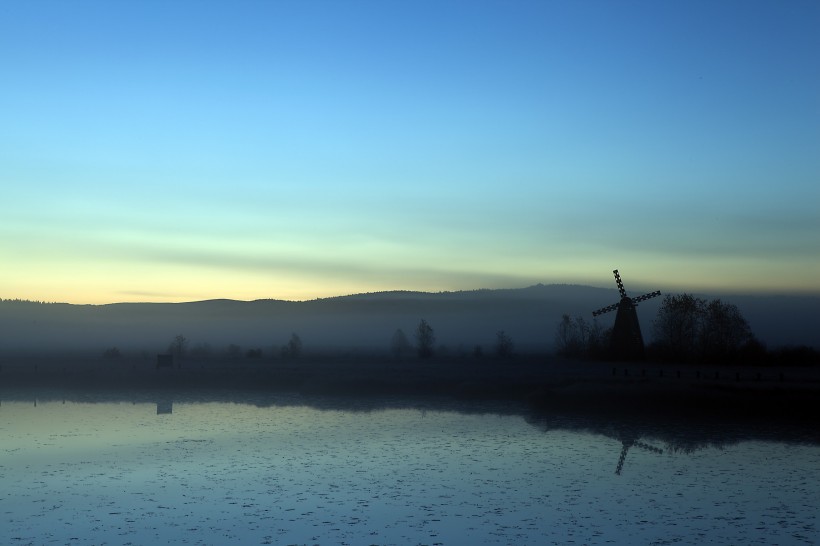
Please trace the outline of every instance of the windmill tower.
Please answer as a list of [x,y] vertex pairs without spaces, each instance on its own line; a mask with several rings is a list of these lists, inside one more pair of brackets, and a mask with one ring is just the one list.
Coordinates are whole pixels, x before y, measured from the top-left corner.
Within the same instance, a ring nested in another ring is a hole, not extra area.
[[611,355],[618,360],[642,360],[644,356],[644,344],[637,316],[636,307],[638,303],[660,295],[660,291],[653,292],[634,298],[628,297],[617,269],[613,271],[621,298],[619,302],[597,310],[593,312],[593,317],[612,311],[617,310],[615,321],[612,332],[611,345]]

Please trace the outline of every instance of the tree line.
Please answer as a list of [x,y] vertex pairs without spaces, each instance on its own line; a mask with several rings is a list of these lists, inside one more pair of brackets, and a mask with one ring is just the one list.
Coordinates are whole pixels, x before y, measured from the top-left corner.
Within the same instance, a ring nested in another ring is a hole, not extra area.
[[[435,348],[436,337],[434,329],[425,319],[421,319],[413,333],[413,344],[401,329],[397,329],[390,340],[390,353],[399,360],[415,352],[419,359],[428,359],[434,356],[442,356],[447,350],[442,346]],[[208,343],[200,343],[192,347],[188,339],[183,334],[177,334],[170,342],[165,352],[176,360],[182,360],[188,358],[201,359],[214,357],[216,353]],[[504,330],[497,332],[493,351],[495,356],[502,359],[511,358],[514,354],[514,344],[512,338]],[[298,359],[303,353],[303,344],[299,334],[293,333],[287,343],[281,346],[279,353],[282,359]],[[244,356],[248,358],[261,358],[265,354],[261,348],[251,348],[243,352],[239,345],[230,344],[221,355],[230,359],[237,359]],[[117,347],[109,347],[103,351],[103,357],[111,359],[118,358],[123,355]],[[474,347],[473,356],[482,357],[484,353],[481,345]]]
[[[208,343],[200,343],[192,347],[188,339],[183,334],[177,334],[168,345],[165,353],[172,356],[176,360],[181,360],[189,358],[201,359],[215,357],[215,351]],[[285,359],[297,359],[301,356],[303,345],[300,336],[293,332],[290,338],[279,350],[280,356]],[[243,354],[242,348],[236,344],[229,344],[222,355],[231,359],[241,358]],[[244,356],[248,358],[262,358],[264,354],[262,348],[257,347],[244,350]],[[103,357],[111,359],[121,357],[123,353],[116,347],[111,347],[103,350]]]
[[[685,293],[677,295],[666,295],[651,326],[652,341],[647,348],[647,356],[650,360],[668,362],[771,364],[820,364],[820,352],[806,346],[780,348],[771,352],[755,337],[748,323],[736,305],[716,299],[710,301]],[[596,321],[564,314],[556,326],[554,336],[555,352],[564,357],[603,360],[609,359],[612,328],[604,328]],[[446,349],[441,346],[436,348],[436,335],[434,329],[425,319],[421,319],[412,334],[412,342],[400,328],[391,336],[389,348],[394,358],[400,360],[414,353],[420,359],[428,359],[434,356],[445,356]],[[208,344],[199,344],[190,348],[187,338],[180,334],[173,338],[166,351],[177,359],[214,357],[214,352]],[[497,331],[492,353],[498,359],[508,359],[514,356],[514,342],[504,330]],[[293,333],[290,338],[277,352],[282,359],[299,359],[303,352],[303,344],[299,334]],[[236,360],[244,355],[239,345],[230,344],[225,355]],[[262,348],[251,348],[244,352],[246,358],[263,358]],[[116,347],[104,350],[105,358],[116,358],[122,355]],[[476,345],[472,355],[478,359],[484,356],[483,346]]]
[[[391,352],[396,359],[400,359],[410,353],[414,348],[417,355],[420,359],[428,359],[434,356],[436,352],[435,345],[436,338],[434,330],[425,319],[421,319],[413,334],[415,345],[411,344],[407,337],[401,329],[397,329],[392,337],[390,345]],[[504,359],[511,358],[514,354],[514,344],[512,339],[504,330],[497,331],[494,347],[494,355],[498,358]],[[478,344],[473,351],[473,356],[479,358],[483,357],[483,348]]]

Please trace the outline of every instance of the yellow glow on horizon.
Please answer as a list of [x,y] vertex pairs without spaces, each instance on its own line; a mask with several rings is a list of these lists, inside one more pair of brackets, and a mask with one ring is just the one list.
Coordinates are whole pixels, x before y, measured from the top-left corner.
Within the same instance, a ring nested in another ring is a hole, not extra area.
[[628,292],[633,295],[640,291],[659,289],[666,293],[690,292],[732,294],[743,293],[820,294],[815,270],[809,267],[783,271],[772,265],[759,264],[741,275],[725,264],[682,269],[634,263],[616,263],[568,274],[569,266],[558,267],[539,276],[534,273],[508,277],[497,277],[494,272],[478,273],[465,278],[457,272],[429,271],[399,275],[394,272],[368,274],[365,280],[350,274],[335,276],[329,273],[310,275],[291,273],[263,274],[256,271],[244,272],[197,269],[180,266],[157,268],[135,264],[113,265],[105,271],[83,266],[67,267],[58,272],[46,271],[24,277],[10,276],[0,280],[3,287],[2,298],[85,304],[104,304],[126,302],[179,302],[224,299],[244,300],[269,299],[299,301],[361,293],[395,290],[410,290],[431,292],[469,290],[483,288],[521,288],[535,284],[579,284],[615,289],[612,269],[619,268]]

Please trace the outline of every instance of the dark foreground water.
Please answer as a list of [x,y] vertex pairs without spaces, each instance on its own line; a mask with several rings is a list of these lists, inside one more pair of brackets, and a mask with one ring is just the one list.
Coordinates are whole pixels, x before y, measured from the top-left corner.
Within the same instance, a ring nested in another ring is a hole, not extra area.
[[245,400],[241,395],[211,399],[181,395],[93,396],[62,401],[58,395],[41,399],[19,393],[0,401],[0,544],[739,544],[815,544],[819,542],[820,452],[813,430],[746,423],[701,424],[628,422],[609,417],[533,414],[522,407],[481,404],[459,405],[444,401],[384,399],[365,403],[339,399],[281,397]]

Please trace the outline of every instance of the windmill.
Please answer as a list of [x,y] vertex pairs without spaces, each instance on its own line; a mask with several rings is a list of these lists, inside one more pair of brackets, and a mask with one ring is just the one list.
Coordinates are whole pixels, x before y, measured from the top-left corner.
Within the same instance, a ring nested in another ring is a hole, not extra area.
[[638,303],[661,295],[660,291],[653,292],[634,298],[628,297],[617,269],[613,271],[621,298],[619,302],[597,310],[592,313],[594,317],[617,309],[617,312],[611,338],[611,353],[614,358],[620,360],[642,360],[644,356],[644,345],[636,311],[636,307]]

